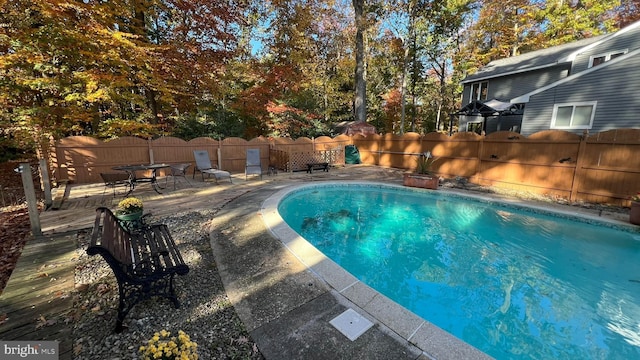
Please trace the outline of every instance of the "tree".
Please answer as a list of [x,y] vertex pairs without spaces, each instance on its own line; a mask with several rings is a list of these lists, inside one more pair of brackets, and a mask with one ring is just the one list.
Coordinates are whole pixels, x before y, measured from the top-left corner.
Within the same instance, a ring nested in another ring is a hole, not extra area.
[[1,101],[5,106],[0,111],[3,132],[25,139],[45,138],[79,134],[92,134],[104,137],[128,135],[151,137],[171,129],[167,115],[195,110],[193,104],[215,91],[215,72],[223,72],[222,65],[236,50],[232,23],[237,22],[238,7],[211,0],[186,1],[182,0],[110,1],[87,0],[75,2],[34,0],[30,1],[2,1],[0,40],[0,70],[4,73],[0,85]]
[[353,0],[353,5],[355,17],[356,36],[355,41],[355,57],[356,61],[355,72],[355,87],[354,110],[355,119],[359,122],[366,122],[367,118],[366,88],[365,63],[364,34],[366,30],[366,17],[364,12],[365,8],[365,0]]
[[454,112],[459,97],[458,84],[461,79],[462,70],[460,61],[462,42],[462,36],[465,24],[475,7],[475,0],[435,0],[425,17],[426,21],[422,22],[419,28],[420,34],[420,42],[427,64],[432,71],[430,75],[435,78],[433,91],[429,93],[435,107],[435,117],[434,130],[444,130],[444,114]]
[[421,11],[430,6],[427,2],[416,0],[407,0],[396,3],[393,9],[397,12],[396,19],[398,20],[392,22],[397,26],[393,26],[401,45],[402,57],[400,60],[401,67],[400,76],[400,118],[399,133],[403,134],[405,130],[406,104],[407,81],[409,70],[411,63],[416,67],[416,52],[417,48],[416,39],[416,23],[419,19]]
[[[272,0],[265,2],[250,0],[223,2],[215,0],[92,0],[74,1],[26,0],[0,1],[0,148],[29,147],[47,138],[84,134],[105,138],[130,135],[148,138],[174,133],[192,137],[202,133],[217,137],[241,134],[246,137],[281,134],[312,136],[332,134],[333,125],[342,120],[370,121],[383,131],[406,131],[405,116],[411,116],[411,131],[444,130],[443,114],[453,109],[459,98],[459,80],[488,61],[611,31],[640,17],[639,0],[405,0],[398,2],[375,0]],[[259,40],[262,48],[250,48]],[[478,3],[478,12],[468,16]]]
[[622,28],[636,21],[640,20],[640,0],[622,0],[619,5],[616,9],[614,17],[616,21],[618,28]]
[[534,20],[535,14],[539,14],[539,6],[532,4],[530,0],[515,0],[506,2],[499,0],[481,0],[479,5],[478,19],[469,29],[467,48],[472,55],[473,67],[479,67],[493,60],[518,55],[521,51],[536,47],[530,45],[534,35],[540,31],[535,28],[537,24]]
[[540,25],[540,31],[537,42],[545,47],[562,44],[581,39],[595,36],[613,31],[615,28],[616,23],[613,12],[621,0],[576,0],[572,1],[562,0],[547,0],[545,5],[540,4],[539,9],[536,14],[536,19]]

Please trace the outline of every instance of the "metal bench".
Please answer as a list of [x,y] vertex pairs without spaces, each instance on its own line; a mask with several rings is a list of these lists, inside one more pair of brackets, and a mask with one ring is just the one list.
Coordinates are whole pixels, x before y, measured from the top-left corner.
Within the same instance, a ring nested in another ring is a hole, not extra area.
[[326,172],[330,171],[329,170],[329,163],[327,162],[319,162],[317,163],[307,163],[307,173],[312,173],[313,170],[322,170]]
[[173,282],[175,275],[184,275],[189,272],[189,268],[184,262],[172,237],[167,226],[163,224],[143,225],[130,232],[126,230],[112,212],[107,208],[101,207],[96,210],[96,216],[91,239],[91,243],[87,250],[89,256],[100,254],[111,268],[117,280],[119,289],[119,301],[117,321],[115,332],[121,332],[123,328],[123,321],[127,314],[137,303],[155,296],[165,297],[171,300],[175,308],[179,308],[180,304],[175,293]]

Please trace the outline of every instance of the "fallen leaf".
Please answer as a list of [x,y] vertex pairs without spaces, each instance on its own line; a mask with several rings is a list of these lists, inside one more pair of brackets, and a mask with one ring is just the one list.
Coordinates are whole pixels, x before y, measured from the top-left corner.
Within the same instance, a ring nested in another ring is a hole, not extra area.
[[248,338],[247,338],[243,336],[241,337],[237,339],[236,338],[236,343],[241,344],[245,344],[249,342]]
[[41,315],[37,320],[36,329],[39,329],[45,326],[47,322],[46,318],[45,317]]
[[76,344],[73,349],[74,353],[74,355],[78,355],[82,352],[82,348],[83,348],[82,344]]
[[108,285],[104,284],[99,284],[97,288],[97,293],[101,295],[106,293],[110,290],[109,289]]

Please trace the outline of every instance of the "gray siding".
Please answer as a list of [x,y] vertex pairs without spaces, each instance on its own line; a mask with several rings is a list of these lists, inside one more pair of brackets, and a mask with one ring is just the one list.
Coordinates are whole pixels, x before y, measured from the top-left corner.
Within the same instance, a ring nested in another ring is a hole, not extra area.
[[588,67],[590,57],[594,55],[605,54],[611,52],[628,50],[629,52],[638,48],[640,48],[640,26],[634,26],[629,28],[629,30],[610,37],[606,41],[586,50],[584,52],[577,55],[573,63],[572,74],[576,74],[578,72],[586,70]]
[[[612,65],[607,66],[538,94],[531,96],[530,102],[526,104],[522,127],[522,134],[527,135],[550,128],[554,104],[590,101],[597,101],[596,110],[593,126],[588,132],[593,133],[619,128],[640,128],[640,56],[632,56]],[[572,132],[581,134],[584,130],[573,130]]]
[[[566,65],[507,76],[487,80],[488,82],[488,96],[487,100],[496,99],[503,101],[507,101],[511,99],[552,83],[566,77],[568,74],[569,64]],[[462,103],[464,105],[470,103],[470,94],[471,84],[465,84],[464,89]]]

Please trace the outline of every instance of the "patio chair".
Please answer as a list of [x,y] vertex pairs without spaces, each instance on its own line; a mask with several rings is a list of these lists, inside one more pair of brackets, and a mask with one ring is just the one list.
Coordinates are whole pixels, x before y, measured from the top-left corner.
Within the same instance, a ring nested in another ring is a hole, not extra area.
[[196,162],[196,166],[193,173],[193,178],[195,178],[196,171],[198,171],[202,174],[203,182],[205,173],[209,176],[213,175],[217,184],[219,179],[223,179],[227,178],[232,184],[231,176],[229,172],[217,169],[217,167],[212,166],[207,150],[194,150],[194,155]]
[[116,186],[123,185],[128,188],[127,194],[131,192],[132,188],[132,183],[128,173],[99,173],[103,181],[105,186],[102,195],[103,197],[106,190],[110,186],[113,190],[113,195],[115,198],[116,192]]
[[247,179],[247,175],[253,174],[260,175],[260,179],[262,179],[262,171],[260,155],[260,149],[247,149],[246,152],[245,181]]
[[192,165],[188,163],[183,163],[181,164],[174,164],[170,165],[170,172],[165,178],[165,188],[169,177],[170,176],[173,178],[174,190],[176,189],[176,177],[183,177],[187,183],[188,185],[189,183],[186,177],[187,171],[187,169]]

